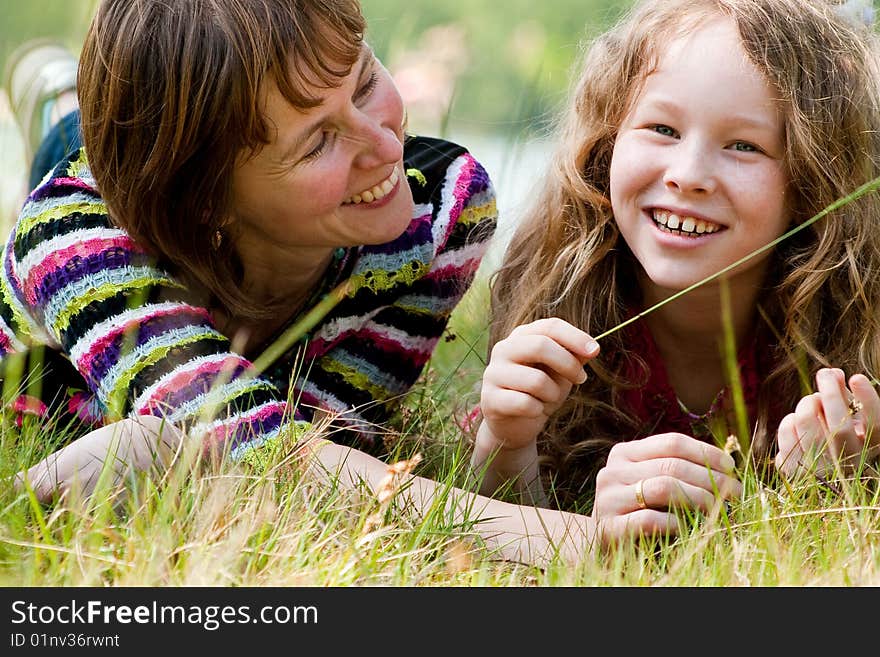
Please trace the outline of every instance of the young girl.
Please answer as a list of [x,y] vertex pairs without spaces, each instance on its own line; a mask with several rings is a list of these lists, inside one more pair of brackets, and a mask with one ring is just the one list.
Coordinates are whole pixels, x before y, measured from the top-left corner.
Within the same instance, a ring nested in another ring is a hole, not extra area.
[[[601,346],[592,339],[760,249],[880,174],[880,75],[875,34],[863,25],[849,24],[828,2],[800,0],[646,0],[589,50],[562,128],[551,172],[513,239],[494,284],[490,358],[480,394],[482,415],[472,460],[486,494],[507,483],[540,504],[548,503],[548,489],[562,506],[593,496],[593,515],[605,541],[640,532],[676,531],[671,506],[710,509],[718,496],[734,496],[741,488],[732,475],[733,460],[720,446],[731,432],[751,442],[752,455],[763,469],[772,462],[783,474],[855,463],[866,448],[872,458],[880,445],[874,421],[880,419],[880,401],[870,382],[880,371],[880,196],[867,194],[715,279],[602,338]],[[725,336],[734,338],[738,368],[725,368]],[[747,409],[748,436],[737,425],[736,406]],[[808,395],[811,373],[818,391]]]
[[[7,240],[0,277],[0,381],[23,358],[52,353],[39,371],[55,379],[41,391],[48,403],[66,399],[67,383],[90,392],[86,433],[21,472],[14,481],[48,503],[71,488],[90,495],[104,466],[120,480],[131,471],[164,467],[184,445],[262,466],[277,448],[297,453],[309,478],[336,474],[341,485],[381,489],[389,474],[380,432],[430,357],[452,311],[471,282],[495,226],[495,194],[484,168],[464,148],[443,140],[405,135],[405,110],[394,81],[364,41],[365,23],[358,0],[265,0],[169,3],[163,0],[101,0],[87,36],[76,79],[82,115],[62,124],[70,135],[80,123],[84,145],[65,156],[29,196]],[[423,477],[401,475],[401,508],[426,512],[437,504],[505,557],[539,563],[559,553],[575,560],[588,549],[592,537],[589,517],[516,505],[472,494]],[[11,96],[26,136],[42,133],[29,122],[45,115],[45,101],[73,78],[63,50],[41,46],[22,56],[12,75]],[[349,292],[304,336],[263,368],[250,367],[282,335],[321,308],[345,280]]]

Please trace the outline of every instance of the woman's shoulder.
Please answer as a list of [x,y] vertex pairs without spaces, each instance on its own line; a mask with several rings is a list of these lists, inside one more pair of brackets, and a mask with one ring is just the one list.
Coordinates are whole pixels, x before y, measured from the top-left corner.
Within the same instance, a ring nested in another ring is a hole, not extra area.
[[87,156],[84,148],[80,148],[69,153],[50,170],[30,193],[25,204],[48,197],[60,196],[66,193],[86,193],[94,197],[100,198],[93,175],[89,166]]
[[445,171],[452,162],[461,155],[468,154],[468,149],[458,144],[444,139],[417,135],[407,136],[404,146],[404,159],[406,166],[418,169],[425,172]]
[[29,194],[22,206],[9,235],[10,243],[14,245],[14,257],[19,260],[32,250],[48,242],[58,245],[63,244],[57,238],[77,235],[86,230],[113,230],[106,206],[97,189],[83,150],[69,154],[53,168]]
[[485,169],[464,146],[444,139],[421,136],[409,136],[404,145],[404,163],[408,177],[412,179],[411,186],[415,203],[425,203],[436,202],[448,182],[454,182],[454,186],[460,195],[467,197],[483,194],[494,194],[489,176]]

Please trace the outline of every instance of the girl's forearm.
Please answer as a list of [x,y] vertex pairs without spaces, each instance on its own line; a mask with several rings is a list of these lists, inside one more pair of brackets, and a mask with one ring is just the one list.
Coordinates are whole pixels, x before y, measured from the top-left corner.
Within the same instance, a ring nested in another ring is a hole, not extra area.
[[484,423],[478,431],[471,459],[472,472],[479,482],[479,492],[485,495],[492,496],[500,489],[506,486],[532,504],[545,507],[550,505],[544,490],[540,477],[537,443],[533,442],[524,447],[513,449],[506,448],[493,436]]

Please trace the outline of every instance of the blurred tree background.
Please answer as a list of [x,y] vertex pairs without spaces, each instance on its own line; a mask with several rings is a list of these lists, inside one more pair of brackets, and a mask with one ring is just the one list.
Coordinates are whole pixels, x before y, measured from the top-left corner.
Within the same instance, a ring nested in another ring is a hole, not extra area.
[[445,132],[446,121],[453,130],[471,133],[516,133],[542,130],[548,113],[555,110],[566,94],[571,66],[577,61],[581,45],[611,24],[632,4],[630,0],[465,0],[363,0],[369,24],[368,39],[395,76],[417,121],[421,121],[427,130]]
[[[384,0],[361,0],[368,23],[367,39],[394,77],[408,107],[411,132],[446,137],[467,145],[489,172],[498,190],[501,218],[494,254],[502,250],[507,233],[549,153],[545,134],[549,121],[566,96],[571,67],[577,63],[583,44],[617,19],[634,0]],[[51,38],[59,40],[78,53],[98,0],[0,0],[0,70],[4,70],[6,59],[17,46],[33,38]],[[0,95],[0,219],[13,218],[25,194],[26,167],[20,137],[10,118],[4,95]],[[191,0],[166,0],[171,4]]]
[[[368,23],[368,40],[397,79],[408,101],[414,129],[432,132],[457,131],[503,133],[540,130],[543,117],[557,105],[566,90],[570,65],[576,60],[581,42],[609,25],[632,1],[626,0],[382,0],[362,0]],[[35,37],[58,38],[77,52],[96,4],[95,0],[0,0],[0,56],[4,62],[16,45]]]

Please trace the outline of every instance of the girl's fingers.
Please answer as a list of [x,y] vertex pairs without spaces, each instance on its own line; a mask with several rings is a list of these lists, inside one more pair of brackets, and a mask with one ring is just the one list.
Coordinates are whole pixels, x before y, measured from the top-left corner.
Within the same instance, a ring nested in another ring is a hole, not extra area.
[[581,384],[586,378],[582,360],[564,346],[548,335],[521,333],[516,335],[512,333],[510,337],[497,343],[493,348],[490,359],[490,368],[493,364],[500,365],[507,363],[534,366],[540,366],[561,375],[573,384]]
[[544,403],[553,404],[558,404],[566,397],[571,388],[571,383],[560,376],[544,370],[534,367],[512,363],[505,363],[495,370],[491,380],[497,388],[525,393]]
[[823,411],[823,401],[821,393],[813,393],[802,398],[795,409],[795,429],[800,446],[798,461],[795,466],[806,470],[810,470],[819,466],[824,454],[830,449],[829,442],[829,429]]
[[846,387],[844,374],[841,370],[834,368],[821,368],[816,375],[817,391],[821,401],[821,412],[830,434],[834,434],[852,430],[849,393]]
[[847,390],[845,376],[842,370],[835,368],[824,368],[817,372],[816,379],[821,401],[821,412],[827,429],[826,442],[830,455],[835,459],[847,458],[859,454],[862,447],[864,425],[860,422],[858,431],[855,419],[855,414],[864,410],[862,402]]
[[543,403],[528,393],[495,387],[490,392],[484,392],[481,398],[481,413],[487,420],[494,420],[512,417],[517,417],[533,419],[539,418],[544,414],[545,408]]
[[734,472],[735,464],[734,458],[716,446],[679,433],[665,433],[651,436],[643,439],[624,442],[615,444],[609,453],[608,464],[612,465],[616,462],[629,463],[664,458],[674,458],[686,461],[724,473]]
[[546,318],[516,327],[510,335],[542,335],[550,338],[580,359],[582,365],[588,360],[599,353],[599,344],[587,333],[560,318]]
[[796,472],[802,459],[803,449],[797,430],[795,413],[790,413],[781,420],[777,433],[777,452],[775,458],[775,466],[777,470],[789,476]]
[[877,427],[880,422],[880,397],[869,379],[864,374],[855,374],[849,380],[850,388],[859,408],[854,415],[857,435],[862,443],[868,437],[873,445],[880,445],[880,431]]

